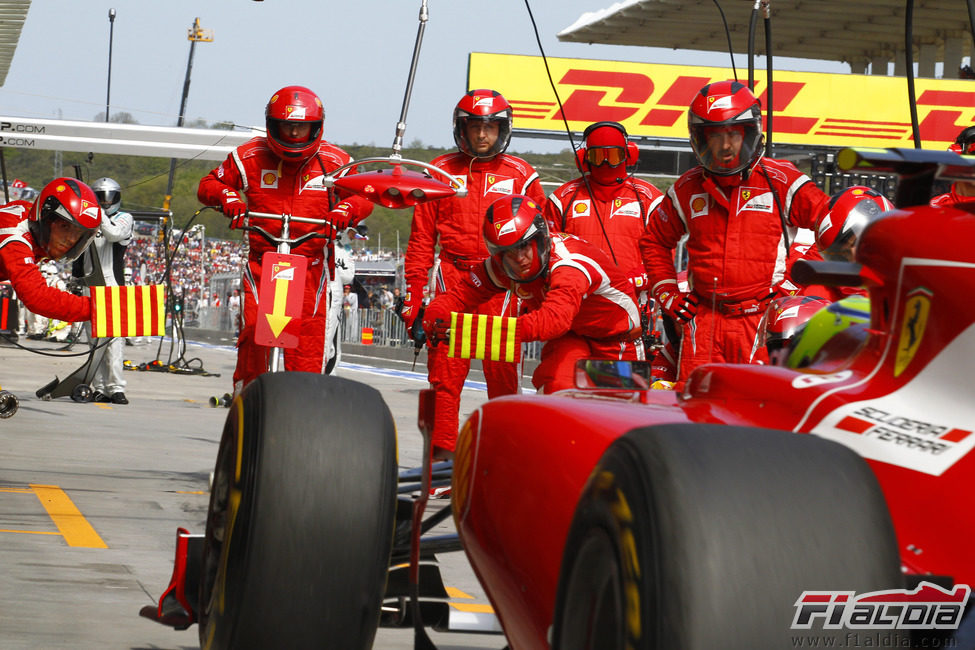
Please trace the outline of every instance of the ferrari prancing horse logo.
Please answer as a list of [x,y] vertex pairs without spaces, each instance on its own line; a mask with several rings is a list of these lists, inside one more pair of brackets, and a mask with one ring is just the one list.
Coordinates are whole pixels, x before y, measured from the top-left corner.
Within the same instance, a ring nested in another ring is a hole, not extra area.
[[920,287],[908,293],[903,316],[900,335],[897,348],[894,372],[895,377],[899,376],[906,368],[914,358],[923,337],[930,310],[932,292],[926,288]]

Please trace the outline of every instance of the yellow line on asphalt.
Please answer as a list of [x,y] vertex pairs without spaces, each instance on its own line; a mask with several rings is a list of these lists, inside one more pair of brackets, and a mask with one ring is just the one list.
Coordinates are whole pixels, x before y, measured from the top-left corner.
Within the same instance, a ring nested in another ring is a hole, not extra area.
[[27,494],[34,494],[33,490],[20,488],[0,488],[0,492],[8,493]]
[[489,613],[493,613],[493,608],[488,604],[459,603],[449,602],[448,605],[460,611],[466,612]]
[[34,531],[22,530],[4,529],[0,529],[0,533],[18,533],[25,534],[48,535],[56,535],[60,536],[62,534],[58,532],[48,531]]
[[80,512],[65,492],[58,486],[31,484],[31,488],[64,538],[67,544],[72,547],[99,548],[109,548]]

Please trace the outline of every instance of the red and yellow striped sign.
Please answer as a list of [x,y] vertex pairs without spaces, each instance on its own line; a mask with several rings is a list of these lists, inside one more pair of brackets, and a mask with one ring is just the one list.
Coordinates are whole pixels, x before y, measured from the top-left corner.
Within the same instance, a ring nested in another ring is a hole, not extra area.
[[369,327],[363,327],[361,335],[361,343],[364,345],[373,345],[373,328]]
[[519,362],[521,355],[521,342],[517,328],[517,318],[476,314],[451,312],[451,331],[448,356],[456,358],[475,359],[510,362]]
[[161,336],[165,334],[165,285],[148,285],[146,286],[96,286],[90,287],[91,317],[92,336],[98,338],[124,336]]

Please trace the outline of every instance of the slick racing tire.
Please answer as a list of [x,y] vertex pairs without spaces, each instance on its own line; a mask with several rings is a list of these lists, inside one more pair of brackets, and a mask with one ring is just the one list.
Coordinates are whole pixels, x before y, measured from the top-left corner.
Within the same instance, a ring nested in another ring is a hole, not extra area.
[[[676,424],[637,429],[614,441],[601,458],[579,500],[565,545],[557,595],[553,648],[560,650],[634,648],[680,648],[684,650],[793,647],[797,637],[845,637],[849,629],[823,629],[821,617],[808,629],[792,629],[798,600],[805,590],[862,592],[903,587],[894,529],[877,481],[865,461],[846,447],[813,436],[761,429],[697,424]],[[884,637],[897,633],[887,630],[870,630]]]
[[233,650],[277,648],[370,648],[378,626],[391,549],[398,478],[394,422],[379,392],[354,381],[308,373],[266,373],[250,384],[231,405],[218,451],[205,535],[199,618],[201,647]]

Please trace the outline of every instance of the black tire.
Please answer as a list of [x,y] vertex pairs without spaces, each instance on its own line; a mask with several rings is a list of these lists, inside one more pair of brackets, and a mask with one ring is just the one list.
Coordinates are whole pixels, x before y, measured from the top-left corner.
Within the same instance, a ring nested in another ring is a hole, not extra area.
[[804,590],[851,590],[859,592],[903,587],[894,529],[877,481],[865,461],[846,447],[812,436],[776,431],[714,425],[680,424],[635,430],[617,440],[607,449],[581,495],[565,546],[557,596],[553,647],[559,650],[633,648],[643,649],[792,648],[795,637],[832,636],[843,639],[850,630],[791,629],[797,601]]
[[392,544],[397,482],[395,429],[389,410],[378,391],[350,380],[307,373],[288,372],[263,375],[249,385],[231,407],[218,451],[205,536],[199,614],[201,647],[222,649],[275,648],[370,648],[376,632]]

